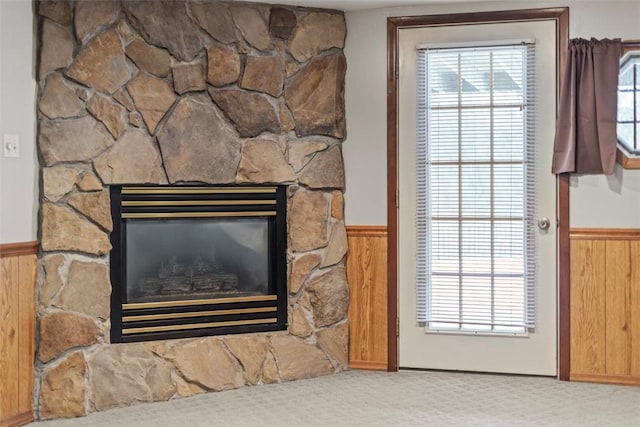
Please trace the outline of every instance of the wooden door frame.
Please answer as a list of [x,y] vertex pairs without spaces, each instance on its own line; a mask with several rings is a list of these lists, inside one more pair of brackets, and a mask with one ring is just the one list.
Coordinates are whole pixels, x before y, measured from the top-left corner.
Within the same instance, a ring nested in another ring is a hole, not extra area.
[[[557,28],[558,75],[555,93],[559,93],[559,76],[565,65],[569,39],[569,7],[564,7],[436,15],[393,17],[387,18],[387,206],[388,246],[388,305],[387,309],[388,321],[388,371],[398,371],[398,203],[398,83],[399,79],[398,30],[404,28],[446,25],[456,25],[543,20],[555,20]],[[557,241],[558,333],[558,379],[569,380],[570,355],[570,300],[569,183],[569,174],[563,174],[557,177],[557,213],[558,235]]]

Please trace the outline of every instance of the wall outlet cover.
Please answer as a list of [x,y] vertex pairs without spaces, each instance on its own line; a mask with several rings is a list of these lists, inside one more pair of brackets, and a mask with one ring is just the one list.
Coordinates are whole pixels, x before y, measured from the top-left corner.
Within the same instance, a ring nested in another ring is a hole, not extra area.
[[19,157],[19,135],[3,134],[3,155],[5,158],[10,157],[16,158]]

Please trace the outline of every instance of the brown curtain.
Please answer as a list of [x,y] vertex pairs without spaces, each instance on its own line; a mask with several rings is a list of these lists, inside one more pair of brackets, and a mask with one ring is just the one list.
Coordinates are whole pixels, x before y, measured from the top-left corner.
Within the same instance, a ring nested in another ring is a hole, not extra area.
[[566,66],[562,79],[555,139],[552,171],[556,174],[570,172],[581,174],[600,174],[611,175],[614,170],[617,141],[616,131],[617,109],[617,90],[621,49],[621,40],[572,39],[570,43]]

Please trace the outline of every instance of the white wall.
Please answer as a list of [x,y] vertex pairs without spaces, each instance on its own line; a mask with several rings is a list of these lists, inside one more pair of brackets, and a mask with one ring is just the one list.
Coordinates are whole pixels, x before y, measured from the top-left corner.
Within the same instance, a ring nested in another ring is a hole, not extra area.
[[[467,4],[449,4],[352,12],[346,13],[348,34],[345,52],[348,60],[346,99],[348,138],[344,145],[347,184],[346,203],[346,219],[348,224],[386,224],[386,17],[393,16],[480,11],[553,6],[570,6],[571,37],[620,37],[624,39],[640,39],[640,0],[625,1],[521,2],[494,2]],[[35,103],[36,87],[34,75],[35,52],[34,43],[35,31],[31,0],[0,0],[0,135],[6,133],[20,135],[21,155],[18,159],[0,157],[0,244],[35,240],[37,235],[38,165],[35,147]],[[573,227],[640,227],[640,171],[618,171],[614,177],[582,177],[573,179],[571,201]]]
[[34,75],[34,37],[35,31],[31,0],[0,0],[0,142],[4,134],[18,135],[20,142],[20,158],[4,158],[0,149],[0,208],[0,243],[26,242],[36,240],[37,230],[36,226],[38,190],[38,165],[35,147],[36,124],[35,107],[36,85]]
[[[640,0],[614,1],[578,1],[544,2],[539,1],[517,2],[460,3],[347,12],[346,19],[348,32],[345,50],[348,63],[346,82],[346,101],[347,139],[343,147],[346,173],[345,218],[349,225],[386,225],[386,17],[431,14],[486,11],[563,6],[570,6],[570,37],[640,39]],[[640,171],[618,170],[613,177],[573,177],[571,192],[571,227],[640,227]]]

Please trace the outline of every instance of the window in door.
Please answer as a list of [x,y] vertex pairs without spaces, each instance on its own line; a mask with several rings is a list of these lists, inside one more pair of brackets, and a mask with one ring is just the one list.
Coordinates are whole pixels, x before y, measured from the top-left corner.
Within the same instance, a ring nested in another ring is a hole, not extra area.
[[533,222],[535,201],[534,180],[534,43],[517,41],[485,46],[463,47],[420,47],[418,54],[419,93],[418,98],[417,175],[417,320],[425,324],[428,331],[522,334],[532,331],[535,325],[535,235]]

